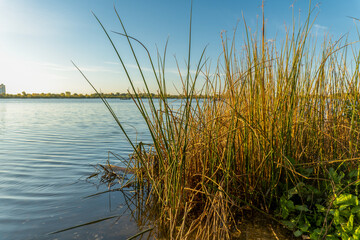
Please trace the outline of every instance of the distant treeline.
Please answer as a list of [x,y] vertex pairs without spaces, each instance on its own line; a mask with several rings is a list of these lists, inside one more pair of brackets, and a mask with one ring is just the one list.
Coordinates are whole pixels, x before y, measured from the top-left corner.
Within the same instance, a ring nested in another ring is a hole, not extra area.
[[[16,94],[0,94],[0,98],[100,98],[97,93],[89,94],[80,94],[68,92],[62,93],[29,93],[24,92]],[[340,100],[354,94],[344,93],[339,94],[327,95],[316,95],[312,96],[312,95],[301,96],[299,97],[328,99],[331,98]],[[130,99],[132,94],[128,93],[121,93],[117,92],[115,93],[102,93],[102,96],[106,98],[115,98]],[[219,95],[213,96],[206,96],[199,94],[201,95],[192,95],[193,98],[206,98],[204,97],[210,98],[214,97],[219,99],[223,98]],[[185,98],[185,96],[180,94],[176,95],[167,94],[166,98],[179,98],[177,99]],[[144,93],[137,93],[142,98],[148,98],[150,94]],[[157,98],[161,96],[157,94],[151,93],[151,97]]]
[[[80,94],[68,92],[58,94],[56,93],[31,93],[21,92],[23,93],[13,94],[0,94],[0,98],[99,98],[99,95],[95,93],[91,94]],[[122,93],[116,92],[118,93],[103,93],[102,96],[106,98],[116,98],[129,99],[131,98],[131,94],[127,93]],[[167,97],[170,98],[184,98],[184,96],[182,95],[172,95],[168,94]],[[138,93],[138,95],[142,98],[148,98],[149,94],[142,93]],[[158,94],[151,93],[151,97],[155,98],[159,98]],[[203,96],[199,95],[195,97],[201,98]]]

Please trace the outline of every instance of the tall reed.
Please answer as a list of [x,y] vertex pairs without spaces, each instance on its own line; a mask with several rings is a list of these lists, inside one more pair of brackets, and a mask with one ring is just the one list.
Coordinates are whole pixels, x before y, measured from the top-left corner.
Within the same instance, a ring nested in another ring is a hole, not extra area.
[[[165,74],[165,57],[158,57],[158,71],[150,53],[140,41],[128,34],[115,8],[123,33],[116,33],[128,39],[128,44],[132,52],[149,98],[145,100],[138,95],[134,83],[112,39],[99,20],[100,24],[110,41],[126,73],[132,89],[132,97],[148,128],[153,141],[149,147],[131,141],[121,123],[107,102],[103,100],[134,149],[131,159],[137,186],[135,190],[140,191],[147,186],[150,190],[145,199],[156,211],[152,219],[159,235],[164,234],[170,239],[229,239],[243,210],[250,208],[265,213],[271,212],[286,188],[291,188],[304,179],[315,185],[321,179],[328,164],[340,163],[350,170],[360,158],[359,145],[360,132],[359,123],[359,53],[343,39],[336,41],[326,38],[320,48],[311,38],[312,19],[310,11],[305,23],[288,31],[282,43],[266,40],[266,27],[264,17],[260,34],[250,32],[244,20],[246,36],[241,53],[235,47],[235,41],[230,42],[226,35],[221,35],[223,51],[215,72],[208,72],[204,52],[197,64],[194,75],[190,72],[191,34],[190,29],[187,69],[187,75],[182,77],[181,107],[174,110],[168,100]],[[153,99],[132,44],[141,44],[148,55],[158,89],[159,99]],[[311,166],[314,170],[310,176],[303,176],[299,170]],[[205,84],[199,89],[198,78],[205,79]],[[204,98],[195,97],[201,93]]]

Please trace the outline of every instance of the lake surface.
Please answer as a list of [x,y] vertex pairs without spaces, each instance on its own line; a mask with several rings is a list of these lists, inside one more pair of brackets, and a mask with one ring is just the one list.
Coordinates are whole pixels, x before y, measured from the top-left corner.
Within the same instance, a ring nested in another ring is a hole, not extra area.
[[[84,198],[90,195],[108,189],[104,185],[98,186],[97,181],[90,182],[85,179],[95,171],[93,165],[100,163],[105,163],[108,158],[108,151],[112,151],[126,158],[132,151],[112,117],[100,99],[0,99],[0,239],[123,239],[139,232],[137,225],[126,209],[122,193],[108,193],[89,198]],[[131,100],[110,99],[109,101],[120,120],[124,122],[131,137],[140,141],[149,142],[149,135],[141,118]],[[123,215],[118,218],[52,235],[48,233],[114,215]],[[120,165],[116,159],[112,159],[112,163]]]
[[[88,239],[94,240],[125,239],[147,228],[140,229],[128,209],[128,199],[120,192],[114,192],[101,194],[88,198],[88,196],[106,191],[108,186],[99,185],[98,179],[86,180],[95,170],[94,165],[100,163],[105,164],[108,159],[108,151],[113,152],[125,158],[133,152],[116,123],[100,99],[0,99],[0,240]],[[150,136],[143,121],[132,100],[109,99],[109,102],[126,129],[131,139],[141,142],[150,143]],[[248,240],[253,239],[274,239],[273,232],[268,229],[269,222],[263,222],[263,216],[259,224],[256,219],[248,219],[250,223],[245,223],[240,226],[242,233],[240,239]],[[121,216],[112,219],[59,233],[49,235],[49,233],[111,216]],[[278,235],[280,239],[291,239],[291,233],[285,232],[285,234]],[[110,157],[110,163],[121,166],[121,162],[114,157]],[[175,101],[170,104],[176,108],[180,107],[179,101]]]

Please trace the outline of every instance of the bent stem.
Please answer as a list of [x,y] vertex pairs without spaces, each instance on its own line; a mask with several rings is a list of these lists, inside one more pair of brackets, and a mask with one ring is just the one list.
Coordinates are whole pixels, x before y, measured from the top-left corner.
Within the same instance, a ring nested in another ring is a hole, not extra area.
[[[157,212],[153,214],[142,213],[152,218],[156,234],[165,236],[171,239],[230,239],[238,217],[250,207],[264,213],[271,213],[278,204],[283,193],[304,181],[320,190],[321,182],[326,176],[323,166],[340,162],[343,167],[349,171],[357,165],[351,160],[360,157],[359,147],[360,133],[358,98],[360,87],[358,79],[360,54],[353,51],[355,68],[346,64],[347,50],[351,45],[342,39],[333,43],[327,38],[320,49],[311,38],[311,28],[314,23],[311,8],[304,24],[297,29],[294,23],[291,33],[287,31],[283,44],[267,41],[264,14],[260,38],[252,33],[244,20],[246,36],[243,51],[238,53],[235,47],[235,39],[229,46],[226,34],[222,35],[223,52],[213,73],[208,69],[205,48],[200,57],[193,75],[190,70],[192,12],[190,16],[190,24],[187,72],[185,79],[180,75],[182,87],[180,108],[174,110],[168,100],[165,73],[166,44],[164,58],[158,57],[158,72],[149,51],[143,43],[128,33],[116,9],[115,11],[124,33],[114,33],[126,38],[140,73],[148,98],[149,111],[136,89],[134,83],[112,39],[98,18],[94,15],[110,42],[125,72],[132,89],[132,98],[142,116],[151,136],[152,142],[150,147],[132,142],[108,102],[99,94],[134,150],[130,159],[137,170],[133,173],[137,183],[134,191],[142,191],[147,185],[150,193],[143,195]],[[158,87],[159,99],[153,99],[148,83],[133,47],[134,42],[145,50]],[[305,166],[313,166],[312,174],[307,176],[301,172]],[[204,77],[205,83],[197,92],[200,77]],[[75,66],[94,89],[98,93],[79,68]]]

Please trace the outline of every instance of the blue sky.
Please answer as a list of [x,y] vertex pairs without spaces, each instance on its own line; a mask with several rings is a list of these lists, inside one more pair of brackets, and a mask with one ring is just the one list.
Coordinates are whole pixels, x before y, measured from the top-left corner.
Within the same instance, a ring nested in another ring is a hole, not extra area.
[[[187,54],[190,6],[190,1],[142,0],[0,0],[0,82],[6,85],[8,93],[19,93],[23,91],[30,93],[52,92],[57,93],[68,91],[80,93],[92,93],[93,91],[70,62],[72,60],[78,65],[99,90],[103,92],[125,92],[130,86],[110,44],[91,12],[96,14],[108,30],[121,31],[121,27],[116,17],[113,7],[115,5],[124,22],[129,34],[141,40],[155,57],[157,46],[162,53],[167,37],[169,41],[167,56],[167,80],[171,90],[180,86],[174,56],[178,59],[181,70],[186,68],[184,63]],[[261,13],[261,0],[225,0],[221,1],[207,0],[194,0],[193,9],[193,17],[192,68],[206,45],[208,45],[206,53],[214,66],[221,52],[220,32],[225,31],[231,36],[238,21],[237,46],[241,46],[244,30],[242,18],[242,12],[249,26],[254,29]],[[313,30],[320,36],[327,33],[335,39],[348,32],[356,36],[355,21],[346,16],[360,18],[360,1],[354,0],[339,1],[335,0],[328,0],[323,2],[312,1],[311,6],[316,8],[313,16],[318,15]],[[293,12],[302,19],[307,15],[309,0],[266,0],[265,5],[265,15],[267,26],[267,38],[277,37],[277,41],[281,41],[285,25],[290,26]],[[138,87],[142,87],[125,39],[115,34],[111,34],[122,55],[129,70]],[[136,47],[153,91],[156,91],[145,58],[145,51]]]

